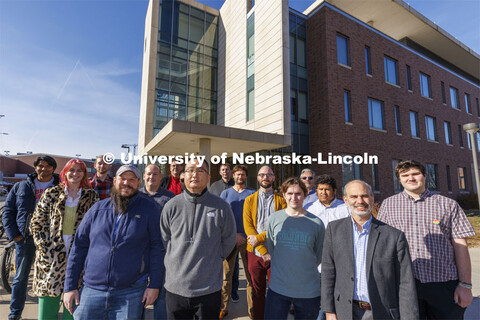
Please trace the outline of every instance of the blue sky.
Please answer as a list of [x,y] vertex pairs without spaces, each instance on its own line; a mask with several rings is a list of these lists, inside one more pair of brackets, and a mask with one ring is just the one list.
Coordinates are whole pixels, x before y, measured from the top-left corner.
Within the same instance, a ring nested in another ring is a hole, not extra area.
[[[0,135],[0,154],[9,149],[10,154],[27,151],[73,156],[78,153],[87,158],[106,152],[111,152],[118,156],[123,150],[120,146],[125,143],[137,143],[140,98],[144,21],[148,2],[140,0],[68,1],[50,1],[0,0],[0,114],[5,115],[0,121],[0,133],[5,132],[9,135]],[[475,51],[480,53],[480,0],[410,0],[409,4]],[[307,8],[314,0],[290,1],[290,6],[300,11]],[[199,1],[218,9],[224,1]]]

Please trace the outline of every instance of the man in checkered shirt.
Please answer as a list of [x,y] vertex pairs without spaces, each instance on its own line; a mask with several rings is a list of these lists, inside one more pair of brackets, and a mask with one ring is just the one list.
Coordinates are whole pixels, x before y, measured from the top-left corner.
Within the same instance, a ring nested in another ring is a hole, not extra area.
[[462,319],[466,307],[472,302],[471,279],[471,264],[466,239],[476,234],[465,214],[457,202],[449,198],[430,192],[426,187],[426,174],[425,167],[418,162],[411,160],[406,160],[398,163],[395,172],[405,191],[384,200],[381,207],[377,218],[382,221],[404,232],[409,245],[416,285],[421,319]]

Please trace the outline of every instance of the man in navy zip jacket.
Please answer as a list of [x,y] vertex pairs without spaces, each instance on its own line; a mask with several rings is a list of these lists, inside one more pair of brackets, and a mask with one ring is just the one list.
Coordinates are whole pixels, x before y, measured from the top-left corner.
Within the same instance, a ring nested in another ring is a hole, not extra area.
[[[65,285],[64,304],[71,313],[74,307],[73,299],[78,306],[73,314],[75,319],[138,319],[142,317],[144,307],[153,303],[157,297],[162,284],[164,269],[164,250],[160,234],[160,211],[156,202],[143,193],[137,193],[140,182],[140,173],[137,168],[131,165],[124,165],[118,169],[114,182],[111,198],[98,202],[87,212],[76,233],[74,242],[68,260]],[[77,292],[82,269],[84,272],[81,293]]]

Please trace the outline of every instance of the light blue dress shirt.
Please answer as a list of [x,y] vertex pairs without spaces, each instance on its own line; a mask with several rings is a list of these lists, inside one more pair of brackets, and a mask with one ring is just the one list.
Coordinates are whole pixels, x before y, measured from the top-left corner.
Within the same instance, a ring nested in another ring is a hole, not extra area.
[[358,230],[354,220],[352,217],[353,239],[354,252],[355,266],[355,285],[353,299],[370,303],[368,291],[367,279],[366,270],[366,258],[367,248],[369,233],[370,225],[371,227],[372,215],[369,220],[363,225],[363,233]]

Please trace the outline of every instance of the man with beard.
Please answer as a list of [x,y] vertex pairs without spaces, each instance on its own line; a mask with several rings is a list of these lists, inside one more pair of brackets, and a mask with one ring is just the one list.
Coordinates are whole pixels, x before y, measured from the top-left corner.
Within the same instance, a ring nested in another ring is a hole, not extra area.
[[[256,191],[246,187],[246,182],[248,170],[246,166],[242,165],[236,165],[233,169],[233,174],[234,186],[225,190],[221,193],[220,197],[230,204],[235,218],[237,230],[236,233],[236,245],[234,249],[223,263],[223,271],[222,304],[219,318],[225,317],[228,313],[228,305],[231,296],[233,302],[238,302],[238,293],[233,291],[233,285],[235,273],[234,269],[238,267],[237,258],[239,252],[244,266],[246,279],[247,295],[247,301],[250,315],[252,312],[251,289],[252,289],[250,276],[248,272],[248,267],[246,251],[247,243],[243,225],[243,210],[244,202],[247,197]],[[238,272],[236,281],[238,282]],[[236,293],[236,299],[233,298]]]
[[176,195],[180,194],[182,191],[182,187],[180,179],[180,173],[183,169],[183,166],[181,164],[177,164],[174,159],[170,165],[170,175],[167,176],[162,178],[160,182],[160,187],[164,189],[168,190],[172,192]]
[[[138,319],[142,317],[144,307],[153,303],[157,297],[162,284],[164,269],[163,265],[164,251],[159,230],[160,212],[157,203],[144,194],[137,192],[141,182],[139,169],[131,165],[124,165],[117,170],[110,199],[99,201],[86,213],[78,228],[68,261],[66,275],[64,301],[66,308],[73,314],[75,319]],[[78,286],[82,270],[84,270],[82,290],[78,293]],[[77,306],[74,313],[73,299]]]
[[214,319],[218,317],[220,310],[222,279],[222,262],[234,248],[236,240],[236,229],[234,217],[229,205],[225,201],[207,191],[207,185],[210,177],[208,173],[208,165],[206,161],[200,166],[197,158],[187,163],[185,170],[185,191],[172,199],[165,205],[161,218],[161,232],[166,250],[165,260],[166,278],[165,282],[167,314],[167,319]]
[[94,176],[90,181],[92,187],[98,194],[101,200],[105,199],[109,197],[111,192],[111,188],[113,184],[113,178],[108,175],[108,171],[111,169],[111,165],[104,162],[103,155],[100,155],[96,157],[94,166],[97,172]]
[[232,172],[230,164],[226,163],[227,164],[222,164],[220,167],[219,173],[221,177],[221,179],[211,184],[209,188],[209,192],[217,196],[220,196],[223,191],[229,188],[234,185],[234,181],[232,178]]
[[56,161],[50,156],[40,156],[35,160],[34,165],[35,172],[29,175],[26,180],[16,183],[9,193],[5,203],[3,217],[3,223],[8,240],[15,242],[16,256],[15,262],[16,268],[16,273],[13,281],[10,305],[11,312],[8,316],[8,319],[20,319],[25,303],[27,291],[27,287],[31,266],[35,256],[35,247],[33,239],[29,232],[29,224],[37,203],[40,199],[45,189],[52,186],[56,186],[59,182],[59,176],[53,173],[57,165]]
[[346,184],[344,188],[344,200],[350,211],[351,216],[330,222],[327,228],[323,246],[321,288],[321,305],[327,320],[342,319],[419,319],[418,306],[410,256],[407,242],[404,233],[379,221],[372,216],[372,208],[374,201],[373,193],[370,185],[360,180],[354,180]]
[[272,169],[266,165],[260,168],[257,176],[257,180],[260,186],[259,190],[245,199],[243,214],[244,229],[247,236],[247,251],[248,269],[252,282],[252,294],[253,310],[250,316],[254,319],[264,319],[265,297],[267,285],[267,276],[270,277],[270,263],[271,257],[265,245],[266,239],[267,219],[273,212],[286,208],[286,202],[282,195],[273,193],[273,185],[275,177]]

